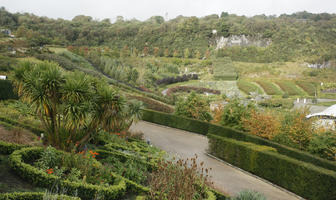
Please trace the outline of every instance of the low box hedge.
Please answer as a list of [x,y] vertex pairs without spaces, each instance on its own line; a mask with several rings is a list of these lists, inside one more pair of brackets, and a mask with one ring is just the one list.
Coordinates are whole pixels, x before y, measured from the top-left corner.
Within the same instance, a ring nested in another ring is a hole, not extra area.
[[0,140],[0,154],[7,155],[8,155],[14,152],[15,151],[27,146],[22,145],[13,143],[10,143],[3,141]]
[[253,144],[211,134],[208,135],[210,145],[209,149],[212,154],[234,165],[268,180],[305,198],[313,200],[336,200],[336,172],[329,170],[282,155],[277,152],[275,148]]
[[59,188],[65,188],[67,194],[72,194],[77,193],[80,198],[86,200],[90,200],[95,198],[98,194],[106,199],[110,200],[119,199],[125,194],[126,190],[126,182],[122,178],[118,185],[114,185],[106,187],[96,185],[88,184],[84,184],[80,182],[73,182],[66,180],[61,180],[56,176],[49,174],[38,169],[29,164],[25,163],[26,160],[32,161],[38,159],[44,148],[34,147],[31,148],[22,148],[24,149],[14,151],[9,157],[9,162],[12,169],[22,178],[40,187],[49,188],[57,183]]
[[143,115],[142,119],[145,121],[167,126],[175,128],[192,132],[204,135],[206,135],[208,131],[208,126],[210,123],[205,122],[197,120],[187,118],[171,114],[164,113],[151,110],[144,109],[143,111]]
[[[0,194],[0,200],[44,200],[45,194],[46,193],[38,192],[16,192],[12,193],[4,193]],[[53,200],[80,200],[80,198],[78,197],[73,197],[65,195],[59,195],[55,194],[50,196]]]
[[149,122],[167,126],[200,134],[204,135],[208,134],[212,134],[235,139],[239,140],[272,147],[276,149],[279,153],[299,160],[313,164],[317,166],[336,171],[336,162],[330,161],[300,150],[296,149],[273,142],[241,131],[239,131],[229,127],[226,127],[192,119],[178,116],[171,114],[164,113],[150,110],[143,110],[143,120]]

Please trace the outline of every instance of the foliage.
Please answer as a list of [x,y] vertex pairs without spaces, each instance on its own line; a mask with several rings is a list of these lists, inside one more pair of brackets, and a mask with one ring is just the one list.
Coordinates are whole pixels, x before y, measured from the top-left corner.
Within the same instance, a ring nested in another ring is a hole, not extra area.
[[8,80],[0,80],[0,100],[15,99],[19,98],[18,97],[14,90],[13,89],[12,82]]
[[268,139],[272,139],[275,135],[279,134],[281,126],[280,121],[275,115],[269,112],[262,112],[252,111],[249,116],[248,118],[243,118],[243,125],[245,130],[248,130],[249,133],[255,135]]
[[198,75],[196,74],[185,74],[181,76],[171,77],[164,78],[156,81],[156,84],[160,85],[163,84],[170,84],[180,82],[185,82],[191,80],[198,80]]
[[276,108],[289,109],[293,108],[294,104],[292,99],[286,99],[274,98],[270,98],[272,99],[268,99],[258,102],[258,106],[259,105],[263,107],[270,108]]
[[151,190],[150,189],[149,199],[166,199],[170,200],[181,199],[189,200],[196,199],[203,199],[205,195],[207,184],[211,184],[209,180],[209,169],[203,167],[204,163],[202,161],[199,165],[197,162],[197,155],[196,157],[186,160],[178,159],[175,164],[174,161],[162,161],[158,163],[158,168],[151,175],[149,182]]
[[[224,137],[208,134],[209,141],[210,145],[209,149],[212,154],[232,164],[250,172],[256,175],[271,181],[276,184],[285,188],[305,198],[312,199],[332,199],[336,194],[333,188],[336,180],[336,176],[334,172],[323,168],[288,157],[276,152],[275,149],[266,146],[262,146],[251,143],[248,143]],[[324,187],[327,185],[332,185],[332,187]]]
[[327,159],[336,161],[336,133],[334,132],[325,132],[318,134],[314,134],[310,142],[307,150],[313,154],[315,154]]
[[99,127],[107,131],[120,131],[128,128],[133,122],[140,118],[140,111],[141,105],[135,102],[127,103],[122,96],[119,96],[118,92],[110,88],[104,83],[80,73],[72,74],[66,74],[59,69],[59,66],[53,63],[45,62],[39,64],[23,63],[21,67],[15,71],[16,85],[22,98],[33,105],[36,109],[36,114],[40,119],[43,125],[48,138],[48,142],[60,148],[69,150],[75,143],[83,145]]
[[233,200],[266,200],[266,198],[263,194],[256,191],[246,190],[242,190],[244,191],[239,192],[236,196],[231,199]]
[[[104,199],[117,199],[124,195],[126,189],[126,185],[125,181],[121,178],[118,182],[116,177],[110,174],[108,177],[115,179],[117,183],[115,185],[103,186],[88,184],[84,184],[81,182],[72,182],[65,180],[61,180],[56,176],[51,173],[49,174],[45,171],[43,171],[25,162],[29,160],[31,162],[37,159],[43,150],[42,148],[26,148],[21,150],[16,151],[11,154],[9,159],[10,165],[15,172],[22,178],[38,186],[47,188],[52,189],[50,188],[57,184],[59,190],[63,190],[66,191],[66,194],[72,195],[76,192],[81,199],[92,199],[99,194],[99,195],[104,197]],[[81,164],[84,169],[87,163],[83,163],[79,162],[80,166]],[[91,172],[94,173],[94,171]]]
[[216,94],[220,94],[220,92],[221,91],[212,89],[199,87],[187,86],[178,86],[174,87],[168,88],[166,95],[170,96],[172,93],[181,92],[188,92],[188,93],[192,91],[199,93],[207,93]]
[[77,197],[73,197],[65,195],[51,194],[47,195],[46,193],[40,192],[15,192],[13,193],[4,193],[0,194],[0,200],[79,200],[81,199]]
[[307,148],[312,137],[313,133],[312,120],[306,119],[306,117],[309,113],[309,109],[303,109],[299,110],[297,109],[290,112],[286,112],[284,116],[284,118],[282,122],[282,126],[281,130],[282,134],[287,135],[287,136],[294,145],[298,148],[302,150],[307,150]]
[[226,126],[232,127],[239,130],[244,130],[243,122],[242,119],[247,118],[251,115],[250,114],[251,110],[253,110],[255,106],[251,103],[249,103],[245,105],[238,99],[230,99],[228,103],[224,107],[220,123],[221,125]]
[[209,104],[207,100],[193,92],[192,93],[188,95],[186,99],[181,99],[177,102],[175,110],[175,114],[177,115],[191,118],[209,122],[212,118],[210,114],[210,109]]

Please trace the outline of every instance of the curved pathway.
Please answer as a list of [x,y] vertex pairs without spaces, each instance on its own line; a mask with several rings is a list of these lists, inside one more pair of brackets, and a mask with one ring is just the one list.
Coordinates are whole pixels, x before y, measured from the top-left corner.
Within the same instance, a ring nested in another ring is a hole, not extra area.
[[190,158],[197,154],[199,162],[204,161],[205,167],[212,168],[211,175],[216,189],[233,196],[240,191],[246,189],[255,190],[262,193],[270,200],[296,200],[301,198],[291,193],[270,184],[256,177],[206,155],[206,151],[208,147],[208,140],[205,136],[185,131],[163,126],[141,121],[131,126],[130,131],[135,132],[143,132],[145,138],[150,140],[152,144],[165,151],[180,158]]

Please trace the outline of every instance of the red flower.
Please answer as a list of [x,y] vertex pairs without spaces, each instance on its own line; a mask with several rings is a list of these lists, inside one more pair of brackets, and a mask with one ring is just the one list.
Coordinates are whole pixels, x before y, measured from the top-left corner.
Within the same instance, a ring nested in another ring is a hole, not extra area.
[[53,174],[54,173],[52,168],[48,169],[45,171],[49,174]]

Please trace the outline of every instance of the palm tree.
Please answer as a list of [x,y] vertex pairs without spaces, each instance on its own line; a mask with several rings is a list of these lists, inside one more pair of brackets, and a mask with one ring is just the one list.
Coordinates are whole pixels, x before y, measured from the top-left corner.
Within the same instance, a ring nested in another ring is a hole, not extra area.
[[89,77],[82,73],[64,73],[57,64],[48,62],[42,62],[37,64],[24,64],[15,72],[16,83],[20,96],[34,106],[37,115],[40,119],[47,135],[48,142],[56,147],[67,150],[75,143],[81,145],[88,141],[92,135],[100,129],[110,132],[119,132],[129,128],[131,124],[141,118],[141,112],[142,104],[135,102],[126,102],[123,96],[120,96],[118,91],[112,88],[102,81]]

